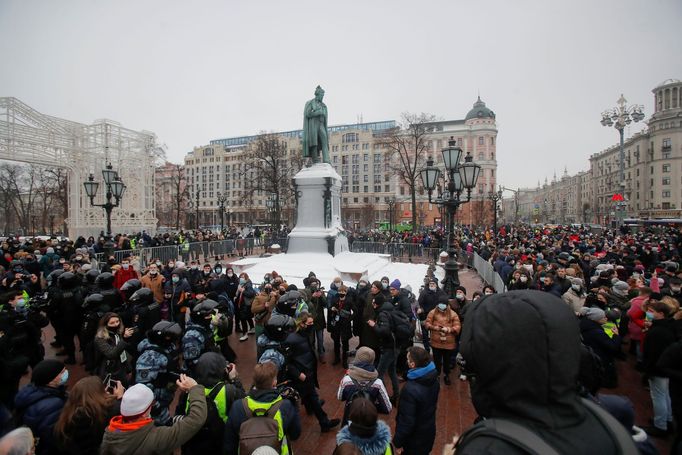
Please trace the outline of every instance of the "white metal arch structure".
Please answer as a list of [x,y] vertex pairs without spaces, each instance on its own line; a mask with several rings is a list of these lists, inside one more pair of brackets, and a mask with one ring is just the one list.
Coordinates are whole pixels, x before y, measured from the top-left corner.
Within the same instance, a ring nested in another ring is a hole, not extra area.
[[[122,127],[118,122],[103,119],[87,125],[39,113],[14,97],[0,97],[0,159],[68,169],[69,216],[67,220],[69,237],[98,235],[105,227],[105,214],[102,208],[92,207],[84,191],[83,183],[91,172],[97,181],[101,181],[101,171],[108,162],[117,170],[127,188],[120,206],[112,212],[112,233],[137,232],[143,230],[154,232],[157,221],[155,214],[154,168],[157,159],[163,158],[164,152],[156,143],[156,134],[146,131],[136,131]],[[101,185],[95,203],[104,203],[104,185]]]

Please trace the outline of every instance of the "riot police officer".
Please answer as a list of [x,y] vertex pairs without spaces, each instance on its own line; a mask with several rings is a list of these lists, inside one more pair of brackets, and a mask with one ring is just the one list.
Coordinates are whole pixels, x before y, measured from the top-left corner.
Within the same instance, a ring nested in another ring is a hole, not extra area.
[[114,311],[118,311],[123,305],[123,300],[118,290],[114,288],[114,275],[109,272],[103,272],[98,275],[95,281],[98,288],[98,293],[102,295],[107,305]]
[[89,294],[84,300],[83,307],[83,314],[79,336],[84,359],[86,371],[93,372],[96,366],[94,345],[93,343],[94,339],[100,319],[107,313],[113,311],[100,293]]
[[88,296],[98,292],[98,288],[96,284],[96,279],[101,272],[95,268],[92,268],[85,273],[84,282],[84,296]]
[[154,325],[152,329],[147,332],[147,337],[139,343],[138,348],[139,356],[136,363],[136,382],[144,384],[154,392],[155,401],[151,414],[157,425],[167,425],[171,419],[169,407],[174,398],[175,392],[175,381],[178,377],[179,366],[178,362],[179,352],[177,348],[177,342],[182,334],[182,329],[179,324],[167,321],[161,321]]
[[198,359],[203,353],[217,350],[214,342],[215,328],[213,323],[217,316],[219,304],[215,300],[208,299],[196,304],[192,309],[190,316],[190,320],[187,324],[185,333],[182,339],[182,345],[184,365],[187,370],[192,371]]
[[55,355],[66,355],[65,364],[75,364],[75,345],[74,338],[79,332],[81,326],[82,312],[82,308],[84,301],[79,279],[76,274],[69,272],[65,272],[58,277],[58,290],[53,299],[51,304],[55,309],[57,316],[55,320],[61,329],[58,333],[58,337],[64,349]]

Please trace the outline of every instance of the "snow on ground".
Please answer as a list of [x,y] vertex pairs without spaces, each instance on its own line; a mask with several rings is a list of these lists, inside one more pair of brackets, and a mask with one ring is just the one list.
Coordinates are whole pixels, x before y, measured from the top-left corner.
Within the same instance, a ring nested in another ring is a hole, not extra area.
[[[309,253],[279,254],[268,257],[254,257],[242,259],[231,264],[236,273],[246,272],[254,284],[260,284],[265,274],[274,271],[283,276],[287,283],[295,285],[302,289],[304,279],[312,270],[327,290],[334,278],[340,276],[346,286],[355,286],[361,278],[367,278],[370,282],[386,276],[392,281],[397,278],[401,281],[402,288],[409,285],[417,296],[428,268],[427,264],[416,264],[392,262],[390,255],[365,253],[345,252],[334,257],[326,253]],[[442,268],[437,268],[436,275],[442,279]]]

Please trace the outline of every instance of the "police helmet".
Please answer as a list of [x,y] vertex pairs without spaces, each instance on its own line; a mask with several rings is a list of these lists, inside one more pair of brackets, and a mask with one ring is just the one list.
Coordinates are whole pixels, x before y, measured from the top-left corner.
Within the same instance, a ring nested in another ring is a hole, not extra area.
[[142,288],[141,282],[137,279],[132,278],[128,280],[121,286],[120,291],[124,294],[125,298],[129,300],[133,294],[137,291]]
[[56,269],[49,274],[46,279],[48,287],[49,286],[56,285],[58,280],[59,276],[66,272],[62,269]]
[[80,281],[77,275],[71,272],[65,272],[59,276],[58,280],[58,284],[61,289],[71,289],[79,285]]
[[135,305],[148,305],[154,302],[154,295],[152,290],[148,288],[141,288],[136,291],[129,297],[129,301]]
[[148,331],[147,335],[151,342],[160,342],[163,340],[175,340],[179,338],[182,334],[182,329],[180,325],[176,323],[168,321],[160,321],[153,326],[151,330]]
[[114,279],[114,275],[109,272],[103,272],[105,273],[100,273],[97,277],[95,281],[95,284],[101,287],[108,287],[106,288],[113,286]]
[[96,278],[100,275],[100,271],[97,269],[89,269],[85,275],[86,282],[91,285],[95,283]]
[[100,294],[99,293],[95,293],[89,295],[85,298],[83,306],[86,308],[96,308],[104,304],[104,297]]
[[196,315],[202,317],[202,318],[211,314],[213,314],[215,309],[219,306],[218,302],[210,299],[206,299],[196,305],[192,310],[192,316]]

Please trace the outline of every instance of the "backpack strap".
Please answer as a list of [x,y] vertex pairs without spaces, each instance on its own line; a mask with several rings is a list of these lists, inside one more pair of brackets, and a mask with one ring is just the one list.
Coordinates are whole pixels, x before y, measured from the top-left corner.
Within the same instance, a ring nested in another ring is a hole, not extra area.
[[559,455],[559,452],[529,429],[512,421],[505,419],[492,418],[483,420],[472,427],[461,436],[456,445],[456,452],[462,444],[466,444],[466,441],[480,436],[486,436],[502,440],[530,454],[541,455]]
[[257,412],[261,411],[265,411],[264,416],[270,417],[276,413],[282,405],[285,399],[280,399],[274,403],[270,403],[269,407],[267,409],[263,408],[260,408],[252,411],[249,407],[247,397],[246,397],[241,400],[243,408],[247,417],[247,420],[252,417],[258,416]]
[[625,455],[635,455],[639,453],[632,437],[621,423],[606,410],[592,400],[586,398],[582,398],[583,405],[590,411],[607,431],[618,447],[618,453]]

